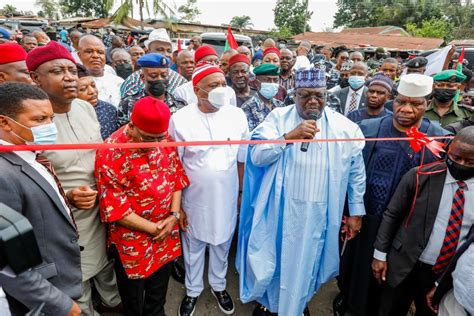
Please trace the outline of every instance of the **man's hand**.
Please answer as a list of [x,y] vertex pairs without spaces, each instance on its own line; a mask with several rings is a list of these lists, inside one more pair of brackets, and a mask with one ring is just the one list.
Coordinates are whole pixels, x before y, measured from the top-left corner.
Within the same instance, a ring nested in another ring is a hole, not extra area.
[[436,291],[436,287],[434,287],[427,293],[426,297],[426,301],[428,306],[431,310],[437,314],[438,312],[438,306],[432,304],[432,300],[435,292]]
[[179,226],[181,230],[185,232],[187,230],[188,224],[187,220],[187,216],[183,209],[181,207],[180,213]]
[[287,140],[306,139],[313,139],[314,137],[320,130],[317,128],[316,121],[312,120],[306,120],[301,123],[294,129],[285,135],[285,139]]
[[155,240],[161,241],[165,238],[173,231],[173,229],[177,223],[177,219],[173,216],[168,216],[167,218],[156,223],[157,230],[159,233],[152,239]]
[[92,189],[87,186],[80,186],[82,187],[75,188],[67,192],[66,196],[68,199],[69,203],[79,209],[91,209],[95,204],[97,196],[97,191]]
[[80,316],[81,314],[81,310],[77,303],[74,300],[71,308],[68,314],[68,316]]
[[386,274],[388,267],[387,263],[386,261],[382,261],[375,259],[373,259],[372,266],[373,274],[378,283],[381,284],[381,283],[386,281]]
[[357,236],[361,229],[362,221],[362,216],[351,216],[347,218],[346,227],[346,233],[348,233],[348,239],[350,240]]

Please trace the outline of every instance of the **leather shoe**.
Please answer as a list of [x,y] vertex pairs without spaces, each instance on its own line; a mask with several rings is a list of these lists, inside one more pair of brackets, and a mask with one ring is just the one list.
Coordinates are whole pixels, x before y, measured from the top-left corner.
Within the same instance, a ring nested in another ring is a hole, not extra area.
[[233,314],[235,309],[234,308],[234,304],[231,298],[226,290],[222,291],[215,291],[211,289],[212,294],[213,294],[217,301],[219,307],[224,314],[229,315]]
[[186,295],[183,299],[180,305],[178,312],[178,316],[193,316],[198,297],[194,298]]
[[333,301],[333,315],[336,316],[344,316],[347,308],[346,306],[345,297],[342,292],[340,292]]
[[258,303],[254,310],[252,316],[275,316],[279,315],[277,313],[273,313],[269,311],[266,307]]
[[174,261],[172,265],[171,274],[174,279],[178,282],[182,284],[185,284],[185,269],[177,262],[179,261]]

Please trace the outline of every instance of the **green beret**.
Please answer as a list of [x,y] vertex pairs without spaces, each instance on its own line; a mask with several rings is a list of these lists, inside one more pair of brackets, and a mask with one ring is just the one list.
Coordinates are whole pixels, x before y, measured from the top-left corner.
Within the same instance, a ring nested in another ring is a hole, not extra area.
[[445,70],[440,72],[433,77],[433,80],[436,81],[455,82],[460,83],[464,81],[467,77],[462,73],[456,70],[451,69],[449,70]]
[[280,75],[280,71],[279,67],[273,64],[268,63],[264,63],[254,68],[253,73],[257,76],[261,75],[278,76]]

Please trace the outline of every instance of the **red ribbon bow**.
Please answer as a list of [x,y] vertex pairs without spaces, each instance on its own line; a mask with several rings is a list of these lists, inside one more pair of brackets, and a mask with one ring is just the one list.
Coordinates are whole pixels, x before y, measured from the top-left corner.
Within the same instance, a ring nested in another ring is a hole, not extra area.
[[407,136],[411,138],[409,141],[411,148],[416,152],[420,152],[424,145],[430,150],[436,157],[441,158],[440,154],[445,152],[444,148],[447,144],[434,140],[428,137],[425,133],[419,132],[417,127],[413,126],[406,133]]

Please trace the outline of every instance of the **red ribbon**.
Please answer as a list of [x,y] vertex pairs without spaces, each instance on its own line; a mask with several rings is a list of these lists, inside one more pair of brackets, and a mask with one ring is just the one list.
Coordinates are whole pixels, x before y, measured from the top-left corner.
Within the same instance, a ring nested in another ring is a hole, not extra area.
[[447,144],[440,142],[434,140],[426,135],[425,133],[419,132],[417,127],[413,126],[405,133],[410,139],[408,140],[412,149],[416,152],[420,152],[423,147],[424,146],[432,152],[436,157],[441,158],[440,154],[445,152],[444,148]]

